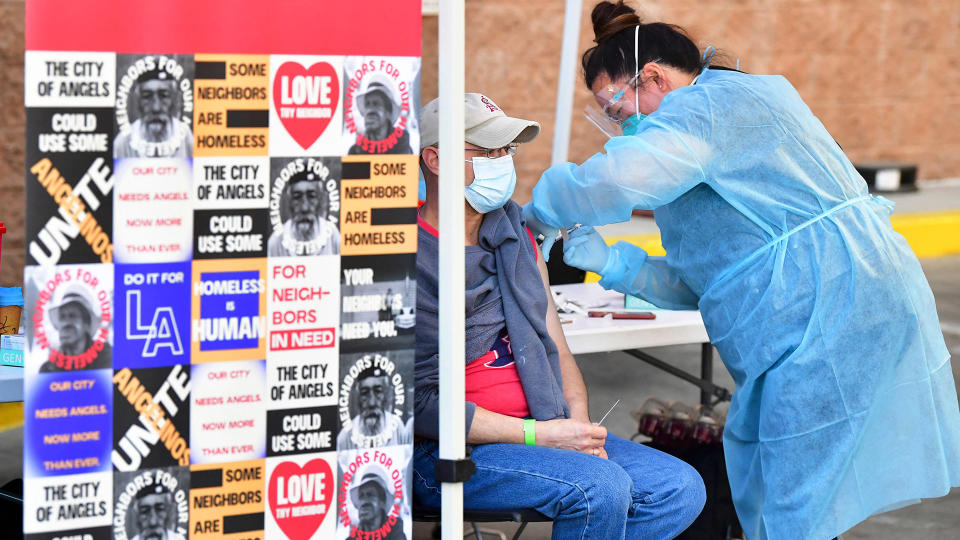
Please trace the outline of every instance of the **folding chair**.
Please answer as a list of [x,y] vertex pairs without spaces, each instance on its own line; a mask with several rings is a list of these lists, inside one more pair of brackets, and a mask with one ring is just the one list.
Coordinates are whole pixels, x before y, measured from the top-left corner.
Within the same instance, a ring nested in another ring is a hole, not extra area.
[[[463,510],[463,520],[471,525],[477,540],[483,540],[483,534],[494,534],[505,540],[507,535],[498,531],[482,530],[477,523],[514,522],[521,524],[512,538],[518,540],[528,523],[533,522],[552,522],[551,518],[531,509],[522,509],[509,511],[483,510]],[[437,523],[441,521],[441,508],[431,507],[414,504],[413,511],[413,520],[417,522],[432,522]]]

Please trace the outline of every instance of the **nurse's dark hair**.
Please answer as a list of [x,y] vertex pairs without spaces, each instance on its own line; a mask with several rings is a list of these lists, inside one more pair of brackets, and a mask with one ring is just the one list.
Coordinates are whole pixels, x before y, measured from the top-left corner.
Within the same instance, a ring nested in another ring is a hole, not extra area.
[[615,3],[604,1],[597,4],[592,11],[592,21],[596,45],[585,51],[581,59],[585,82],[588,88],[592,88],[594,81],[604,72],[613,80],[632,77],[638,71],[634,58],[634,28],[639,26],[638,45],[638,58],[641,67],[648,62],[658,59],[660,63],[693,75],[699,74],[701,67],[701,56],[698,48],[681,27],[659,22],[644,24],[635,11],[621,0]]

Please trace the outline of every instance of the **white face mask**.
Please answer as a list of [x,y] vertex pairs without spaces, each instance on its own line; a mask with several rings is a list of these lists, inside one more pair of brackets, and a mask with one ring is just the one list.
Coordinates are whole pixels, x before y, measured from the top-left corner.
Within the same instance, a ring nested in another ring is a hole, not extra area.
[[503,207],[513,194],[516,185],[517,177],[512,156],[506,155],[498,158],[476,157],[472,159],[474,174],[474,181],[463,190],[465,197],[470,206],[480,213],[484,214]]

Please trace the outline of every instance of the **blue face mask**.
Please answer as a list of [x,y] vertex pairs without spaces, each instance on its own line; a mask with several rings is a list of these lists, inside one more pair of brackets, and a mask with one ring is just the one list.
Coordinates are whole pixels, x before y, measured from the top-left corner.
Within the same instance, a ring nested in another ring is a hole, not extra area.
[[426,200],[426,185],[425,178],[423,174],[422,168],[418,167],[419,178],[418,183],[418,200],[422,201]]
[[[640,124],[647,116],[637,110],[636,113],[630,116],[621,123],[622,136],[630,136],[636,134],[639,128]],[[635,80],[633,81],[635,96],[634,107],[639,107],[639,89],[642,83],[639,79],[640,75],[640,69],[638,49],[638,43],[639,25],[635,29],[635,64],[638,70],[634,77]],[[661,61],[659,57],[655,62]]]
[[639,130],[640,122],[647,118],[647,116],[639,112],[628,117],[621,125],[622,135],[626,136],[633,135]]
[[516,184],[517,177],[512,156],[506,155],[498,158],[474,157],[472,161],[474,173],[474,181],[464,189],[465,197],[470,206],[480,213],[484,214],[503,207],[513,194]]

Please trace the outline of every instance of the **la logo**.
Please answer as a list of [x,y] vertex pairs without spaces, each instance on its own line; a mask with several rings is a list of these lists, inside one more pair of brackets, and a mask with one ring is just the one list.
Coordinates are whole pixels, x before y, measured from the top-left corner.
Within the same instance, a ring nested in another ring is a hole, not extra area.
[[151,358],[156,356],[159,349],[165,347],[170,349],[171,354],[182,355],[184,351],[172,307],[166,306],[157,307],[154,311],[151,322],[147,325],[142,324],[141,309],[141,290],[129,290],[126,294],[126,336],[128,340],[145,340],[142,352],[142,357]]

